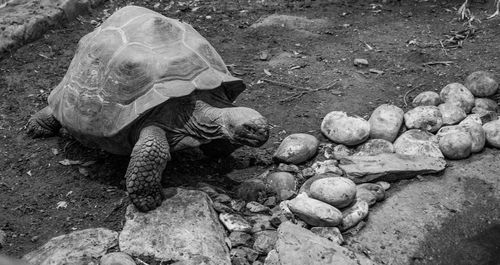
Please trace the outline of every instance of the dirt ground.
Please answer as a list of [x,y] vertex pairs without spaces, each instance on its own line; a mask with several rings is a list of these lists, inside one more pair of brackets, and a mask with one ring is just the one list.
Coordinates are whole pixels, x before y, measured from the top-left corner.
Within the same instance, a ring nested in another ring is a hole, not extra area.
[[[19,257],[36,248],[52,237],[75,230],[93,227],[106,227],[121,231],[124,209],[128,205],[123,178],[129,159],[87,148],[72,140],[60,137],[33,140],[25,135],[24,126],[31,115],[46,105],[46,99],[52,88],[62,79],[71,60],[78,40],[93,29],[106,15],[127,4],[141,5],[190,23],[212,43],[235,74],[248,84],[248,89],[239,98],[236,104],[256,108],[274,124],[269,142],[259,149],[242,148],[231,157],[223,159],[206,159],[196,162],[186,154],[175,154],[164,174],[164,186],[192,186],[201,181],[231,189],[240,180],[259,175],[271,162],[271,156],[281,140],[290,133],[308,132],[327,142],[318,129],[322,119],[329,111],[340,110],[366,117],[381,103],[391,103],[407,109],[403,96],[408,92],[407,101],[423,90],[439,91],[445,84],[463,81],[468,74],[477,70],[488,70],[500,76],[500,18],[473,23],[475,33],[462,42],[460,48],[452,48],[446,40],[468,27],[458,20],[455,12],[462,1],[404,1],[376,6],[376,1],[350,1],[346,4],[317,0],[309,7],[301,6],[301,2],[256,0],[240,1],[213,0],[184,2],[154,1],[127,2],[119,0],[108,2],[88,15],[66,25],[53,28],[39,40],[22,47],[0,62],[0,229],[7,233],[7,242],[0,253]],[[476,195],[471,212],[460,212],[465,218],[451,218],[445,226],[428,226],[418,255],[397,250],[398,242],[380,243],[379,250],[374,251],[386,264],[400,264],[400,259],[387,257],[393,255],[407,255],[414,264],[451,264],[449,255],[470,247],[460,244],[460,238],[476,238],[484,247],[473,253],[484,258],[473,263],[465,263],[470,259],[462,258],[463,264],[499,264],[500,226],[498,187],[489,185],[483,179],[470,182],[469,192]],[[457,179],[437,183],[425,178],[419,181],[409,181],[393,184],[392,199],[386,204],[397,203],[399,191],[413,185],[411,196],[402,205],[413,208],[427,188],[458,183]],[[305,24],[296,29],[279,26],[255,28],[249,27],[260,18],[274,13],[294,15],[323,20],[315,24]],[[498,151],[489,149],[476,157],[453,163],[453,168],[470,169],[473,162],[478,170],[488,168],[491,176],[498,176]],[[326,89],[296,97],[299,90],[265,82],[265,78],[305,87]],[[472,10],[479,19],[493,12],[493,1],[484,2],[472,2]],[[353,65],[354,58],[368,59],[369,67],[359,69]],[[76,165],[61,165],[64,159],[82,162]],[[453,61],[449,64],[423,64],[436,61]],[[373,214],[368,221],[375,222],[377,214]],[[475,219],[478,213],[481,217],[481,226]],[[377,241],[367,231],[366,238]],[[433,182],[428,185],[418,184],[427,181]],[[456,231],[445,227],[460,227]]]

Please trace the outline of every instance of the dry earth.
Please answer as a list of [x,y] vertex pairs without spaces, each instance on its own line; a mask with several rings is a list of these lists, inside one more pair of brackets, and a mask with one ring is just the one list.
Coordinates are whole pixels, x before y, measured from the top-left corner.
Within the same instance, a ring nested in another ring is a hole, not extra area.
[[[52,237],[75,230],[93,227],[105,227],[121,230],[124,210],[128,204],[122,179],[129,159],[86,148],[68,138],[31,139],[25,135],[24,126],[30,115],[45,106],[49,91],[61,80],[71,60],[78,40],[117,8],[131,3],[154,9],[167,16],[177,18],[190,23],[213,44],[233,71],[248,84],[248,90],[238,99],[237,104],[255,108],[268,117],[273,126],[270,142],[258,149],[241,149],[227,159],[204,159],[196,163],[186,154],[177,154],[164,173],[164,186],[196,185],[199,180],[230,189],[240,180],[260,174],[270,162],[270,157],[282,138],[291,133],[308,132],[326,141],[319,131],[319,125],[323,116],[334,109],[366,117],[378,104],[391,103],[405,108],[404,95],[408,92],[408,100],[424,90],[438,91],[449,82],[460,82],[474,70],[488,70],[500,77],[500,18],[474,23],[474,34],[464,41],[461,48],[443,49],[440,42],[469,27],[458,20],[455,11],[461,1],[402,1],[401,6],[396,4],[370,5],[377,1],[349,1],[348,5],[325,1],[312,1],[312,7],[303,7],[300,2],[255,0],[243,1],[197,1],[185,2],[153,1],[127,2],[120,0],[109,2],[71,23],[54,27],[40,39],[19,49],[0,61],[0,229],[7,233],[6,243],[0,253],[19,257],[36,248]],[[463,161],[453,162],[444,176],[426,176],[420,179],[395,183],[387,200],[373,209],[364,230],[348,240],[350,245],[387,264],[500,264],[499,150],[487,149],[482,153]],[[285,14],[316,19],[312,22],[294,21],[266,27],[249,27],[261,18],[272,14]],[[295,97],[301,90],[268,83],[264,79],[285,82],[300,87],[327,88]],[[491,3],[472,2],[472,10],[480,19],[493,11]],[[357,68],[352,64],[355,58],[368,59],[369,68]],[[58,163],[65,159],[91,163],[69,166]],[[434,61],[453,61],[449,64],[423,65]]]

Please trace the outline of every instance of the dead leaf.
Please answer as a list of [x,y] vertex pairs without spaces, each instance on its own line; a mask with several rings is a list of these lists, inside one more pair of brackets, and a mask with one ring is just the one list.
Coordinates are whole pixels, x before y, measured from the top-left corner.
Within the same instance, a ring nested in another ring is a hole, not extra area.
[[59,201],[57,204],[56,209],[63,208],[67,208],[68,205],[66,201]]
[[66,166],[74,165],[78,165],[82,164],[82,162],[78,160],[73,160],[66,159],[59,161],[60,164]]
[[266,75],[271,76],[272,75],[269,70],[265,69],[263,70]]

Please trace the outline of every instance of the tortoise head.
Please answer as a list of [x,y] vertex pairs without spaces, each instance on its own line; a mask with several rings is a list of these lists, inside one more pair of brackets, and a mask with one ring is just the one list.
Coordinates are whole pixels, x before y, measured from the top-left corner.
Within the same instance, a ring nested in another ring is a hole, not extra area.
[[267,119],[258,112],[250,108],[242,107],[233,107],[231,108],[225,108],[225,114],[224,125],[226,136],[234,143],[254,147],[258,147],[264,144],[268,140],[270,127]]

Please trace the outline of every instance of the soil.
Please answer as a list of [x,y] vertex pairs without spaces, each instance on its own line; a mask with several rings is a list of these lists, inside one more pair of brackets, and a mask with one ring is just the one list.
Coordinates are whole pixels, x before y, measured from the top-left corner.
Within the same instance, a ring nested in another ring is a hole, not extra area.
[[[85,228],[105,227],[120,231],[123,224],[125,208],[129,202],[125,192],[123,177],[129,159],[85,147],[70,138],[60,137],[33,140],[25,134],[25,124],[31,115],[45,106],[47,97],[53,87],[62,79],[73,56],[78,40],[117,8],[130,4],[145,6],[168,16],[188,22],[212,43],[235,74],[246,82],[248,88],[237,100],[236,104],[255,108],[270,120],[273,125],[270,141],[258,149],[242,148],[226,159],[204,158],[195,161],[192,154],[175,154],[164,173],[164,186],[193,186],[202,181],[230,190],[240,181],[261,174],[271,163],[272,153],[286,135],[301,132],[310,133],[327,142],[318,129],[322,119],[329,111],[340,110],[367,118],[373,109],[384,103],[391,103],[408,110],[407,102],[420,92],[428,90],[437,91],[450,82],[462,82],[469,73],[478,70],[490,71],[500,76],[499,52],[500,34],[500,18],[473,23],[474,30],[457,19],[456,10],[462,1],[407,1],[385,4],[374,1],[349,1],[345,4],[332,1],[316,0],[307,8],[302,2],[254,0],[225,1],[219,0],[186,2],[154,1],[128,2],[118,0],[109,2],[72,22],[54,27],[40,39],[19,49],[0,62],[0,229],[7,233],[6,244],[0,250],[3,254],[19,257],[35,249],[54,236]],[[351,240],[352,247],[364,239],[372,239],[370,255],[387,264],[403,264],[409,261],[416,264],[461,264],[500,264],[500,214],[498,168],[498,151],[488,148],[483,153],[472,158],[453,163],[453,168],[473,170],[464,196],[470,204],[454,209],[455,216],[428,216],[425,224],[416,224],[411,214],[423,196],[428,189],[434,188],[436,199],[452,185],[465,186],[459,178],[447,177],[442,184],[433,177],[394,183],[388,200],[375,209],[368,221],[367,230]],[[414,240],[388,237],[392,242],[377,241],[383,238],[381,227],[375,224],[376,216],[398,217],[403,211],[409,215],[400,220],[399,226],[417,227]],[[312,23],[300,23],[255,28],[250,26],[261,18],[276,13],[319,19]],[[447,36],[464,29],[474,33],[456,48],[447,45]],[[476,17],[482,18],[494,11],[491,2],[473,2],[471,8]],[[369,67],[353,66],[354,58],[368,59]],[[264,79],[279,81],[297,86],[292,88],[264,81]],[[322,88],[302,95],[297,87]],[[475,178],[473,173],[486,169],[487,179]],[[76,161],[74,166],[60,164],[65,159]],[[436,61],[453,61],[449,64],[424,64]],[[389,209],[392,202],[399,206]]]

